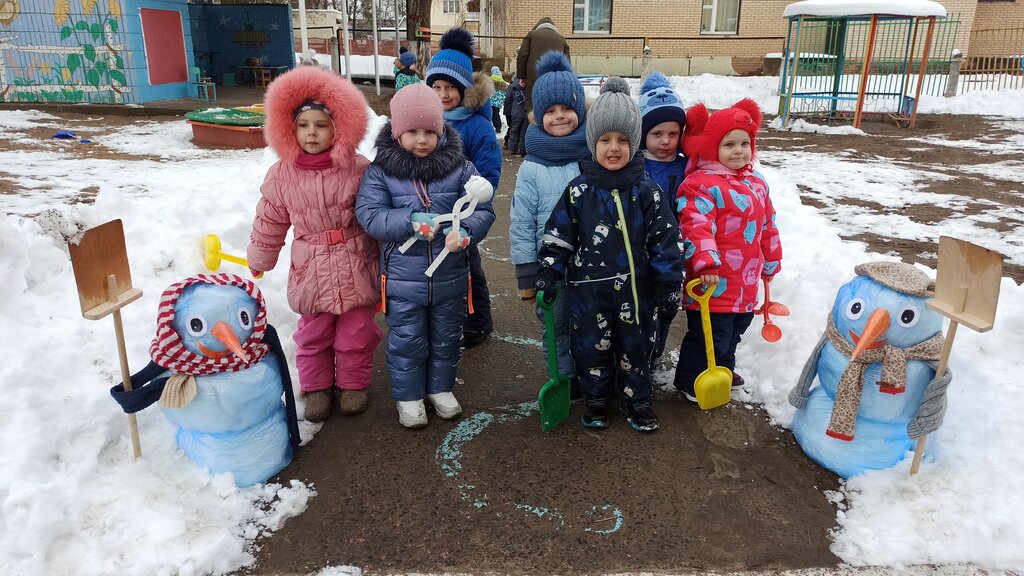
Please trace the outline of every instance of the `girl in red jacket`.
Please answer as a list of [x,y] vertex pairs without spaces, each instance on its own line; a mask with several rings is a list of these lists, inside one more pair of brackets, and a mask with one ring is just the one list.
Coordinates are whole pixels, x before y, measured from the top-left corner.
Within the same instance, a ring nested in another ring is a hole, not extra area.
[[300,67],[277,78],[266,92],[266,140],[281,159],[270,168],[263,183],[247,253],[249,264],[254,272],[273,270],[289,229],[294,226],[287,298],[292,309],[301,315],[293,338],[297,346],[296,365],[305,402],[305,419],[320,422],[329,417],[336,396],[341,414],[355,414],[364,411],[369,401],[365,390],[371,382],[373,353],[383,334],[373,322],[377,303],[378,243],[357,223],[354,208],[360,182],[369,161],[355,152],[366,131],[368,105],[360,92],[347,80],[317,67]]
[[[710,115],[702,103],[688,110],[683,141],[684,152],[690,160],[686,178],[677,193],[677,209],[683,241],[687,281],[700,277],[706,288],[714,291],[709,303],[716,363],[733,371],[736,363],[735,352],[742,335],[752,321],[761,276],[770,281],[781,269],[782,250],[773,207],[764,178],[753,169],[756,136],[761,120],[761,112],[752,100],[744,99],[733,106]],[[695,403],[694,380],[707,366],[703,331],[697,303],[687,296],[685,303],[688,330],[682,342],[674,382],[676,388]],[[733,387],[743,386],[743,379],[734,373]]]

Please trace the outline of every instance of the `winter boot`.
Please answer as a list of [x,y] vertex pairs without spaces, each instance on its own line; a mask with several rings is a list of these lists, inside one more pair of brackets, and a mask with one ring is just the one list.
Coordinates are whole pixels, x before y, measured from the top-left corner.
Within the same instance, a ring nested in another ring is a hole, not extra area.
[[412,429],[425,427],[428,423],[424,404],[423,400],[417,400],[415,401],[399,401],[396,403],[399,415],[400,424],[408,428]]
[[437,415],[443,419],[449,420],[458,417],[462,412],[461,406],[455,397],[453,393],[449,392],[434,394],[428,394],[428,399],[433,406]]
[[590,428],[607,428],[609,424],[608,419],[607,402],[607,398],[584,398],[585,403],[584,408],[584,413],[581,419],[582,426]]
[[578,377],[575,377],[570,380],[570,401],[573,402],[583,399],[583,394],[581,389],[580,382]]
[[305,403],[304,416],[305,420],[312,422],[323,422],[330,416],[332,408],[332,393],[330,389],[322,390],[304,393]]
[[745,382],[743,377],[733,372],[732,375],[732,380],[731,384],[732,388],[738,388],[744,386]]
[[627,418],[632,428],[638,431],[645,432],[653,432],[659,428],[659,423],[649,400],[635,402],[627,400],[623,400],[620,405],[621,411]]
[[344,415],[354,415],[363,412],[367,408],[369,399],[365,390],[340,390],[337,396],[339,412]]

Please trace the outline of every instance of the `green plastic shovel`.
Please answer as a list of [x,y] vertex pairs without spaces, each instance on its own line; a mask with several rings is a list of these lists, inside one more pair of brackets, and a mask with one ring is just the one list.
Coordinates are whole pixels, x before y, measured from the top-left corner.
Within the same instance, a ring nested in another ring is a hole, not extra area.
[[554,316],[553,309],[555,301],[549,303],[545,302],[544,291],[539,291],[536,296],[537,306],[543,310],[545,326],[549,374],[549,378],[539,391],[538,402],[541,419],[542,431],[547,432],[553,430],[568,418],[570,410],[570,379],[559,374],[558,369]]

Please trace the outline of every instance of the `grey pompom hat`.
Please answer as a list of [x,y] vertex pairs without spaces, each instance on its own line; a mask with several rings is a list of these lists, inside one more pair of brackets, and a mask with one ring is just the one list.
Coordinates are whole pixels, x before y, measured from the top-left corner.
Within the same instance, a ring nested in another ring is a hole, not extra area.
[[631,97],[628,83],[620,77],[610,77],[601,88],[599,96],[587,113],[586,133],[587,143],[592,155],[596,154],[596,144],[601,135],[614,131],[620,132],[626,135],[630,143],[630,158],[636,155],[640,143],[642,120],[638,106]]

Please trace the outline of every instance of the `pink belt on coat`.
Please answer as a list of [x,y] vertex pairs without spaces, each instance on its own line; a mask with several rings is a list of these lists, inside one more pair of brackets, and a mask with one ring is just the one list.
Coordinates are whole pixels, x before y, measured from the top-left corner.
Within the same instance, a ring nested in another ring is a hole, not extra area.
[[349,238],[353,238],[366,232],[361,226],[355,225],[345,229],[333,229],[322,232],[305,234],[298,238],[313,244],[321,244],[332,245],[346,242]]

